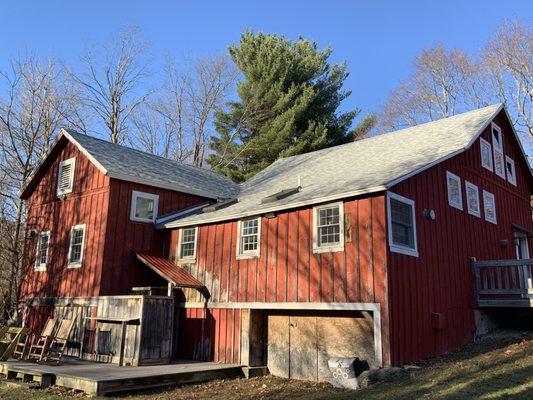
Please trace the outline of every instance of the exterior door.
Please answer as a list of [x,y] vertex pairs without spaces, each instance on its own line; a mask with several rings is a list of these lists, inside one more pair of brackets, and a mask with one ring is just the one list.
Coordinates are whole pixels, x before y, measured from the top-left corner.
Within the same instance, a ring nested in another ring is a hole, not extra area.
[[[523,294],[522,297],[529,298],[533,298],[533,265],[524,265],[518,268],[522,269],[520,276],[520,287],[527,289],[527,293]],[[529,252],[528,237],[526,233],[520,232],[515,232],[515,245],[516,249],[517,259],[529,259]]]
[[520,232],[515,232],[515,236],[516,240],[515,244],[516,248],[517,259],[529,259],[529,250],[528,239],[527,234]]

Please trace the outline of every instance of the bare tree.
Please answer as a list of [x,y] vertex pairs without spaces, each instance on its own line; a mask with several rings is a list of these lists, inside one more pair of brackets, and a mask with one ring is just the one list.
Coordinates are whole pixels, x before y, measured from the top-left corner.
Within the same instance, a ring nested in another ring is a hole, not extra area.
[[164,81],[156,99],[149,102],[139,111],[135,118],[136,133],[133,145],[156,154],[165,154],[174,159],[181,162],[188,162],[196,166],[203,166],[206,150],[210,135],[214,132],[213,121],[214,113],[222,105],[237,79],[237,72],[227,57],[223,56],[212,57],[194,60],[185,65],[178,63],[174,58],[167,58]]
[[9,270],[8,277],[0,287],[0,295],[5,302],[4,317],[12,312],[15,303],[21,255],[22,235],[24,220],[24,205],[17,195],[39,158],[47,151],[58,132],[61,126],[82,126],[83,124],[77,121],[78,113],[75,102],[76,96],[65,80],[65,71],[53,60],[42,62],[30,57],[23,60],[12,61],[10,71],[1,73],[2,87],[6,88],[5,96],[0,96],[0,149],[2,213],[0,217],[2,221],[2,229],[10,233],[6,236],[2,235],[1,261],[6,262],[1,267]]
[[507,22],[502,25],[486,46],[482,54],[483,60],[490,73],[493,86],[499,97],[513,111],[514,123],[518,130],[533,138],[533,28],[521,25],[516,22]]
[[103,47],[102,54],[94,49],[88,51],[81,59],[86,70],[80,75],[72,74],[73,79],[83,90],[82,98],[85,105],[93,112],[96,117],[108,130],[109,140],[113,143],[124,143],[129,129],[130,120],[137,107],[145,101],[150,91],[143,87],[144,80],[148,75],[147,45],[139,39],[139,33],[137,28],[129,28],[124,30],[113,39],[111,47]]

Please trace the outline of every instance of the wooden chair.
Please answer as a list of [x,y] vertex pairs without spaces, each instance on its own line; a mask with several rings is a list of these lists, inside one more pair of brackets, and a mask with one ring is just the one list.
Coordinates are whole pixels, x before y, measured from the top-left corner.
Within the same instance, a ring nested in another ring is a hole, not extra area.
[[50,344],[46,349],[42,358],[41,361],[48,362],[53,362],[59,364],[61,360],[63,354],[66,348],[70,334],[74,325],[75,320],[68,319],[64,319],[60,321],[59,327]]
[[35,335],[27,332],[21,336],[13,353],[12,358],[22,360],[27,359],[29,355],[29,351],[33,342]]
[[44,357],[46,350],[50,344],[53,338],[54,331],[56,327],[57,320],[54,318],[49,318],[46,322],[45,326],[42,331],[40,336],[36,337],[33,344],[31,345],[30,350],[28,355],[28,359],[33,360],[40,361]]
[[12,355],[16,348],[18,343],[21,336],[26,334],[28,328],[12,327],[8,327],[7,329],[3,329],[0,338],[0,361],[7,361]]

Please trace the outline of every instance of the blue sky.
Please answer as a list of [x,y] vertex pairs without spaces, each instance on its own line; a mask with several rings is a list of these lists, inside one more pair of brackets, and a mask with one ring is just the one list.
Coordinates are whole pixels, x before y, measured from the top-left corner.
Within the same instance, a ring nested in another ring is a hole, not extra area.
[[343,107],[349,108],[360,107],[365,112],[376,111],[385,101],[389,92],[410,73],[413,60],[422,49],[442,43],[448,47],[457,47],[470,52],[477,52],[500,23],[505,19],[518,19],[524,23],[533,23],[533,1],[527,1],[385,1],[276,1],[178,1],[162,0],[140,1],[91,0],[87,1],[44,1],[2,0],[0,32],[0,70],[6,69],[8,57],[31,52],[38,55],[58,57],[76,66],[79,56],[89,44],[104,43],[123,26],[134,25],[140,26],[142,37],[150,43],[153,56],[159,58],[166,54],[201,56],[225,51],[228,45],[237,42],[241,32],[249,28],[270,33],[279,33],[295,39],[300,35],[317,41],[320,47],[330,46],[334,49],[333,61],[347,61],[351,75],[345,85],[354,92]]

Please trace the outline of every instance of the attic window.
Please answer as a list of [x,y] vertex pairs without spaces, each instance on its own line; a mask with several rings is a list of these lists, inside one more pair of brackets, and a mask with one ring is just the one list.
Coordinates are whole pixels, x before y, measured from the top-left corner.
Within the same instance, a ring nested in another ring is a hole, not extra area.
[[499,126],[493,123],[492,122],[491,128],[492,126],[492,141],[494,161],[494,172],[499,176],[505,180],[505,171],[503,149],[503,139],[502,132]]
[[480,138],[481,163],[482,167],[492,172],[493,170],[493,163],[492,148],[490,143],[482,138]]
[[130,218],[132,221],[145,222],[154,222],[157,216],[158,204],[158,195],[136,191],[133,191],[131,205]]
[[513,185],[517,186],[516,176],[515,165],[513,159],[512,159],[508,156],[505,157],[506,161],[505,162],[506,166],[507,178],[509,182]]
[[461,183],[461,179],[456,175],[448,171],[446,171],[448,198],[449,205],[460,210],[463,210],[462,196]]
[[73,189],[73,182],[75,166],[75,158],[69,158],[71,159],[64,160],[60,162],[58,171],[57,190],[57,196],[62,196],[66,194],[71,193]]

